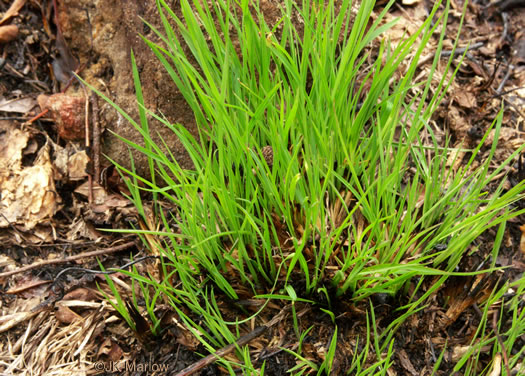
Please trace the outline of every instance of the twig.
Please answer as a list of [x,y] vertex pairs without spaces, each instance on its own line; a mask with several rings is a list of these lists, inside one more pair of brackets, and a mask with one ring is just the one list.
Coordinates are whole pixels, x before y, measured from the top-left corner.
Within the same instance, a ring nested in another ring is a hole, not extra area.
[[14,232],[20,236],[23,240],[27,241],[26,237],[22,234],[10,220],[2,213],[0,213],[0,214],[9,226],[10,227],[11,227]]
[[132,241],[117,246],[79,254],[61,259],[46,260],[41,262],[36,263],[8,272],[0,273],[0,278],[6,277],[24,272],[30,270],[38,268],[47,265],[59,264],[68,263],[80,259],[89,257],[93,257],[105,254],[114,253],[129,248],[136,243]]
[[281,347],[276,350],[264,355],[264,356],[259,357],[257,360],[259,362],[262,360],[264,360],[274,356],[280,353],[286,349],[288,349],[294,351],[298,348],[299,344],[300,343],[294,343],[293,345],[289,345]]
[[241,346],[245,345],[252,340],[256,338],[264,333],[268,327],[266,324],[262,326],[258,327],[251,332],[241,337],[233,343],[226,346],[212,354],[209,355],[195,363],[187,367],[183,370],[176,374],[176,376],[188,376],[198,371],[214,362],[220,358],[226,355],[234,350],[237,346]]
[[477,42],[467,47],[459,48],[455,49],[454,51],[450,50],[442,51],[441,53],[441,57],[447,57],[453,54],[454,52],[454,56],[465,53],[467,51],[468,51],[481,48],[484,44],[483,42]]
[[37,120],[46,115],[49,111],[49,109],[46,109],[44,110],[30,119],[28,120],[27,120],[26,124],[31,124],[35,122]]
[[[54,280],[49,289],[53,292],[49,297],[39,304],[31,309],[31,312],[39,311],[55,303],[60,300],[62,300],[66,293],[81,286],[89,280],[89,275],[101,274],[106,275],[117,273],[120,269],[124,269],[130,266],[151,258],[158,258],[158,256],[146,256],[132,261],[116,269],[106,271],[94,270],[78,267],[71,267],[63,269],[56,275]],[[80,271],[86,274],[79,279],[75,279],[73,283],[66,287],[60,282],[60,278],[69,271]]]
[[[85,145],[87,149],[90,148],[91,143],[90,142],[90,138],[91,134],[89,124],[89,110],[90,98],[88,94],[87,90],[84,84],[80,81],[76,75],[72,77],[75,77],[79,83],[84,93],[85,103],[85,118],[84,116],[85,124]],[[92,176],[88,173],[88,185],[89,189],[88,194],[88,201],[90,205],[93,201],[93,181]]]
[[96,270],[79,267],[72,267],[66,268],[60,271],[55,277],[55,281],[59,279],[64,273],[71,271],[82,271],[86,273],[105,275],[109,275],[114,274],[121,270],[133,265],[152,258],[159,259],[161,256],[150,255],[146,256],[134,260],[127,263],[117,268],[112,268],[112,270],[100,271],[102,270]]
[[500,41],[500,43],[504,43],[507,38],[508,34],[508,21],[509,17],[507,12],[503,11],[501,14],[504,26],[502,35]]
[[85,144],[86,148],[89,148],[91,144],[90,141],[90,137],[89,116],[89,110],[90,98],[84,84],[80,81],[79,81],[81,86],[84,93],[85,103]]
[[[440,57],[448,57],[452,55],[452,53],[456,56],[460,54],[462,54],[468,51],[481,48],[484,44],[483,42],[478,42],[466,47],[461,48],[457,48],[453,51],[451,50],[441,51]],[[427,55],[419,60],[418,65],[419,66],[420,66],[426,63],[435,57],[436,53]]]
[[93,127],[92,125],[93,139],[92,141],[93,145],[92,154],[93,158],[94,170],[95,182],[99,185],[101,180],[100,177],[100,128],[98,120],[98,104],[96,94],[92,93],[90,98],[92,106],[92,117]]
[[506,95],[514,92],[525,88],[525,86],[521,86],[523,87],[516,87],[503,92],[499,93],[493,95],[492,98],[498,98],[498,97]]
[[10,116],[6,117],[0,117],[0,120],[15,120],[24,121],[28,120],[28,118],[23,116]]
[[502,98],[504,102],[510,106],[523,118],[525,118],[525,114],[521,112],[521,111],[515,104],[511,102],[506,98]]
[[[226,346],[212,354],[209,355],[197,362],[187,367],[174,376],[188,376],[211,364],[212,363],[231,352],[238,346],[242,346],[261,335],[270,327],[283,320],[284,315],[291,309],[291,303],[283,308],[280,312],[264,325],[255,329],[251,332],[241,337],[232,344]],[[311,308],[306,308],[306,309],[298,313],[299,316]]]
[[509,79],[513,72],[515,67],[513,66],[515,65],[509,65],[508,69],[504,77],[501,82],[496,91],[496,94],[500,94],[502,91],[508,79]]

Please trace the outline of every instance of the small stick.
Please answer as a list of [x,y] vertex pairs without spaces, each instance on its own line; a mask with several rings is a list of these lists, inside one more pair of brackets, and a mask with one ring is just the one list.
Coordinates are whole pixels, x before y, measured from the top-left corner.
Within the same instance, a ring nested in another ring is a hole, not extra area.
[[92,125],[93,139],[92,141],[93,145],[92,154],[93,158],[94,170],[95,182],[100,185],[100,128],[98,120],[98,104],[96,95],[93,92],[90,99],[91,101],[92,114],[92,118],[93,126]]
[[226,346],[212,354],[209,355],[195,363],[187,367],[183,370],[176,374],[176,376],[188,376],[198,371],[214,362],[220,358],[226,355],[234,350],[238,346],[242,346],[264,333],[268,327],[265,325],[258,327],[251,332],[241,337],[233,343]]
[[35,116],[30,119],[25,123],[30,124],[32,124],[33,123],[40,118],[46,115],[49,111],[49,109],[46,109],[44,110]]
[[447,57],[451,55],[453,51],[455,56],[461,54],[465,53],[464,52],[472,50],[481,48],[484,44],[483,42],[477,42],[467,47],[459,48],[455,49],[454,51],[450,50],[442,51],[440,56],[443,57]]
[[88,203],[91,205],[93,202],[93,178],[91,174],[88,174]]
[[[236,346],[242,346],[261,335],[270,327],[283,320],[283,318],[287,312],[291,309],[291,304],[286,306],[268,322],[265,325],[258,327],[251,332],[241,337],[232,344],[228,345],[214,353],[207,356],[176,374],[175,376],[188,376],[207,366],[227,354],[233,351]],[[311,308],[306,308],[298,313],[299,318]]]
[[[467,47],[460,48],[456,48],[454,51],[451,50],[441,51],[440,57],[446,57],[451,56],[453,51],[455,56],[465,53],[467,51],[478,49],[484,45],[484,43],[483,42],[479,42],[471,45]],[[418,67],[424,64],[434,58],[435,54],[434,52],[434,54],[430,54],[420,59],[418,63]]]
[[[80,271],[89,274],[101,274],[110,275],[118,272],[118,270],[114,270],[104,271],[87,269],[79,267],[70,267],[62,270],[57,274],[50,288],[53,294],[45,300],[30,310],[33,312],[39,311],[49,306],[62,299],[66,293],[75,288],[80,287],[85,279],[86,275],[85,275],[65,288],[59,281],[61,276],[71,271]],[[157,256],[146,256],[130,262],[118,268],[120,269],[124,269],[130,266],[151,258],[157,258]]]
[[6,277],[24,272],[30,270],[35,269],[47,265],[67,263],[80,259],[89,257],[93,257],[97,256],[117,252],[129,248],[136,243],[132,241],[117,246],[79,254],[61,259],[46,260],[41,262],[36,263],[8,272],[0,273],[0,278]]
[[506,83],[514,71],[514,65],[509,65],[508,69],[505,75],[500,84],[496,90],[496,94],[500,94],[502,91]]
[[89,117],[89,108],[90,100],[87,90],[83,84],[81,82],[81,86],[84,92],[85,102],[85,144],[86,148],[90,148],[90,138]]
[[503,11],[501,14],[504,26],[502,35],[500,41],[500,43],[504,43],[507,38],[508,34],[508,22],[509,16],[507,12]]

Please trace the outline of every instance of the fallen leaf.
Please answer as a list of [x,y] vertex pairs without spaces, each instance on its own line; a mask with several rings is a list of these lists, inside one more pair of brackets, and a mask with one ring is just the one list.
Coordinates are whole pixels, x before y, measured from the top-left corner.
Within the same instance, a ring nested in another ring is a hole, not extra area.
[[36,99],[30,98],[21,98],[8,100],[2,97],[0,100],[0,111],[19,113],[26,114],[37,105]]
[[88,163],[89,163],[90,159],[85,150],[83,150],[74,154],[70,156],[67,163],[69,179],[73,181],[80,180],[84,178],[88,175],[86,171]]
[[199,344],[198,340],[192,332],[184,328],[184,329],[179,327],[178,330],[176,337],[176,342],[184,346],[188,349],[194,351],[196,350]]
[[53,176],[53,168],[50,160],[48,143],[39,150],[32,167],[24,167],[21,162],[24,149],[30,136],[16,127],[13,123],[5,122],[0,122],[0,191],[1,195],[0,206],[0,227],[7,227],[17,223],[25,231],[31,230],[45,219],[52,217],[59,208],[60,198],[56,191]]
[[[98,205],[104,204],[109,195],[102,186],[94,182],[93,181],[91,188],[91,192],[93,196],[93,204]],[[74,192],[86,197],[90,197],[90,186],[89,182],[85,182],[76,188]]]
[[27,279],[23,279],[20,281],[18,281],[16,285],[5,292],[7,294],[20,294],[25,293],[24,296],[29,297],[40,296],[44,291],[44,289],[37,289],[37,287],[46,286],[51,282],[46,280],[41,280],[37,278],[30,277]]
[[57,306],[57,310],[55,312],[55,316],[60,323],[69,324],[83,318],[66,306],[62,304],[60,302],[55,306]]
[[14,123],[7,121],[0,121],[0,174],[3,172],[8,172],[15,169],[17,171],[21,169],[21,164],[23,151],[27,144],[29,139],[29,134],[15,126]]
[[11,5],[9,9],[6,12],[3,17],[0,21],[0,25],[1,25],[6,21],[18,13],[21,8],[25,5],[26,0],[15,0]]
[[75,300],[88,301],[92,301],[96,299],[97,298],[97,294],[92,290],[87,288],[78,288],[64,295],[63,300]]
[[101,238],[101,234],[90,224],[82,218],[76,218],[69,226],[70,229],[67,233],[66,238],[70,241],[74,241],[80,239],[88,239],[96,241]]
[[5,43],[7,43],[15,39],[18,35],[18,27],[15,25],[6,25],[4,26],[0,26],[0,44]]
[[515,44],[516,48],[515,50],[516,52],[514,57],[515,61],[515,64],[518,66],[522,65],[521,66],[525,65],[525,37],[520,38]]
[[407,353],[404,349],[401,349],[397,354],[399,360],[404,369],[410,374],[415,375],[419,375],[420,373],[416,371],[416,370],[411,362]]
[[499,376],[501,373],[501,367],[502,357],[500,353],[498,353],[494,356],[493,360],[493,364],[491,373],[487,376]]
[[123,351],[119,346],[119,345],[115,343],[110,339],[108,337],[102,344],[97,354],[97,358],[98,358],[102,355],[107,355],[109,360],[113,362],[115,362],[121,359],[124,352]]
[[456,100],[459,105],[464,108],[472,108],[477,107],[477,101],[476,96],[472,93],[468,91],[458,91],[455,97]]

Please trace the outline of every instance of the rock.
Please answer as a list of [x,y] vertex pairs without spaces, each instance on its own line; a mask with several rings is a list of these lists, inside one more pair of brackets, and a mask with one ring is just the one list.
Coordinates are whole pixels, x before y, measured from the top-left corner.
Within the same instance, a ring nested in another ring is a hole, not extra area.
[[[59,20],[66,42],[73,53],[85,67],[79,74],[89,83],[100,90],[135,119],[139,119],[132,75],[130,52],[133,48],[141,78],[146,107],[155,111],[160,111],[173,123],[182,123],[193,135],[198,136],[193,113],[160,63],[138,34],[145,34],[149,39],[155,37],[144,24],[141,17],[157,27],[161,27],[155,1],[77,0],[66,0],[59,3]],[[142,136],[108,104],[99,98],[99,121],[102,127],[142,145]],[[174,133],[157,121],[150,121],[150,129],[154,140],[161,144],[159,134],[169,146],[174,156],[184,168],[192,168],[192,162]],[[102,142],[102,153],[127,168],[131,166],[128,146],[109,132],[104,132]],[[148,169],[146,158],[140,152],[132,152],[135,165],[140,174],[147,176]]]

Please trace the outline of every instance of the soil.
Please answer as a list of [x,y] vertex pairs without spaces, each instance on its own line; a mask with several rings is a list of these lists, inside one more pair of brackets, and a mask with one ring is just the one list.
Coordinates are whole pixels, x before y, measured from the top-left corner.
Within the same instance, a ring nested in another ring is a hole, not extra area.
[[[102,129],[100,140],[93,134],[87,147],[83,134],[86,92],[71,71],[115,102],[135,119],[139,119],[131,66],[131,49],[135,55],[147,107],[162,114],[173,123],[181,123],[197,137],[195,118],[178,89],[139,35],[159,43],[159,39],[142,21],[161,27],[154,0],[60,0],[55,13],[52,0],[0,1],[0,16],[14,3],[22,4],[20,10],[4,24],[17,25],[17,34],[4,42],[0,28],[0,157],[16,150],[17,162],[1,165],[0,182],[11,180],[12,193],[28,178],[43,177],[42,190],[33,190],[40,206],[29,214],[10,211],[0,221],[0,284],[2,288],[0,306],[0,374],[108,374],[114,372],[138,375],[154,374],[158,365],[169,367],[158,374],[171,374],[199,361],[207,351],[179,321],[169,306],[157,305],[163,331],[158,337],[149,336],[147,323],[142,331],[133,332],[106,302],[96,284],[107,286],[105,275],[85,271],[101,269],[93,257],[74,258],[87,252],[102,251],[97,255],[106,268],[117,267],[148,254],[137,239],[103,233],[99,229],[138,226],[136,211],[123,196],[126,192],[107,159],[102,157],[98,170],[94,165],[97,142],[101,147],[99,154],[130,168],[129,148],[113,134],[141,143],[138,132],[103,99],[89,100],[89,113]],[[458,46],[482,43],[468,51],[448,94],[433,119],[439,126],[435,133],[450,136],[453,146],[476,143],[485,132],[503,103],[505,108],[504,124],[494,162],[501,162],[523,143],[525,104],[525,2],[504,0],[495,5],[483,0],[469,3]],[[427,308],[412,316],[396,333],[396,354],[388,374],[430,375],[445,342],[449,346],[437,375],[450,375],[459,353],[464,351],[481,318],[476,304],[500,282],[494,276],[485,280],[451,278]],[[336,310],[340,350],[333,366],[343,374],[353,356],[362,352],[360,338],[365,338],[369,302],[353,304],[342,299]],[[281,348],[295,350],[296,342],[292,322],[281,323],[249,343],[259,355],[254,364],[266,363],[267,375],[281,375],[296,364],[295,359]],[[302,349],[315,362],[320,362],[334,333],[330,318],[310,306],[296,306],[305,327],[313,326]],[[521,226],[525,217],[508,223],[498,263],[514,266],[505,279],[519,279],[525,269]],[[399,2],[391,9],[391,17],[403,17],[405,21],[390,37],[394,41],[412,30],[426,15],[427,1],[417,1],[411,6]],[[375,309],[378,329],[385,328],[397,318],[395,309],[407,303],[404,297],[375,296],[370,299]],[[163,139],[181,165],[191,170],[192,162],[174,134],[152,119],[150,125],[155,140]],[[496,232],[490,231],[476,245],[480,252],[464,260],[462,270],[473,270],[490,250]],[[462,2],[453,0],[444,50],[452,48],[461,17]],[[525,169],[520,157],[508,171],[509,186],[525,178]],[[268,23],[278,23],[278,2],[260,1]],[[447,296],[467,303],[452,314],[443,310]],[[133,153],[134,165],[142,175],[148,170],[143,155]],[[425,52],[430,58],[420,66],[420,76],[428,73],[434,52],[431,45]],[[208,365],[200,375],[224,374],[219,365]],[[39,97],[45,115],[35,120],[41,110],[36,101],[37,96],[63,92],[68,96]],[[156,273],[153,262],[136,264],[139,271]],[[268,320],[279,315],[283,307],[274,305],[266,313]],[[481,365],[489,364],[493,356],[482,353]],[[172,0],[172,9],[180,16],[179,1]],[[125,286],[130,280],[120,274],[115,277]],[[502,317],[501,332],[512,318]],[[225,298],[223,311],[234,310]],[[23,145],[17,150],[15,140],[23,139]],[[516,339],[525,347],[523,334]],[[64,279],[56,276],[68,268]],[[471,293],[474,285],[484,287]],[[2,101],[12,101],[10,108]],[[487,156],[490,146],[481,155]],[[140,313],[134,320],[141,322]]]

